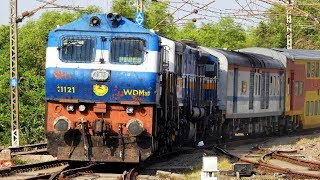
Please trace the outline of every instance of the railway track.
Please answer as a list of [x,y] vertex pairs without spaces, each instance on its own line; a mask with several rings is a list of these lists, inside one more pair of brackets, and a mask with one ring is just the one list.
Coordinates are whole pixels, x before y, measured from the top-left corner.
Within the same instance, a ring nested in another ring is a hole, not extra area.
[[254,169],[257,174],[267,174],[272,175],[279,174],[284,175],[285,178],[300,179],[320,179],[320,163],[303,159],[298,155],[296,150],[292,150],[288,151],[284,150],[272,151],[268,149],[262,148],[258,148],[257,150],[245,155],[240,156],[236,154],[232,153],[225,149],[220,147],[215,147],[215,150],[219,153],[227,156],[235,161],[244,163],[248,163],[252,164]]
[[[13,156],[19,155],[36,154],[47,154],[47,143],[38,143],[36,144],[26,145],[24,146],[10,147],[6,148],[10,151],[10,155]],[[6,149],[4,148],[0,148],[0,152]]]
[[[290,152],[286,151],[271,151],[267,149],[257,148],[260,153],[259,158],[254,159],[246,157],[240,157],[235,155],[220,147],[233,147],[248,144],[255,144],[257,145],[270,140],[274,137],[246,139],[246,137],[242,137],[230,141],[217,144],[216,143],[212,143],[206,146],[194,148],[181,148],[178,150],[151,158],[150,160],[142,163],[138,166],[134,165],[130,167],[120,167],[117,172],[111,172],[111,170],[115,168],[105,164],[95,164],[95,163],[76,165],[74,163],[58,161],[53,161],[22,166],[17,166],[0,170],[0,174],[1,178],[14,179],[18,178],[27,179],[88,179],[92,178],[99,179],[133,179],[138,176],[141,179],[149,179],[148,175],[139,174],[145,168],[157,162],[164,162],[171,158],[175,157],[181,154],[187,154],[200,149],[211,149],[213,148],[220,153],[229,156],[235,161],[247,162],[253,164],[257,172],[271,174],[276,172],[277,173],[285,174],[290,177],[299,178],[320,178],[318,174],[320,167],[319,163],[313,163],[300,158],[296,158],[291,155],[286,155],[297,151]],[[10,155],[31,154],[45,152],[47,144],[43,143],[39,144],[16,147],[10,147],[12,154]],[[270,159],[275,160],[280,160],[287,163],[291,163],[296,165],[299,164],[304,167],[310,167],[306,170],[312,170],[315,172],[303,172],[288,168],[278,167],[269,163]],[[301,132],[294,135],[305,135],[313,133],[313,131],[309,131],[305,132]]]
[[68,163],[65,161],[59,161],[55,160],[57,161],[51,161],[39,163],[25,165],[9,167],[10,168],[4,168],[0,169],[0,175],[1,179],[31,179],[41,177],[41,178],[46,177],[50,175],[58,170],[62,169],[68,166]]

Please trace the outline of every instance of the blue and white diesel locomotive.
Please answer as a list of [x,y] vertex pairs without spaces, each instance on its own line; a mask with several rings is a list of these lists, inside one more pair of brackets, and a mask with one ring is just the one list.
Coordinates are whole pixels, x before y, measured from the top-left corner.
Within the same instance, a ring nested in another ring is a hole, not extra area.
[[50,31],[48,41],[46,63],[46,132],[48,140],[48,151],[59,159],[70,160],[109,162],[138,162],[146,159],[156,151],[166,151],[176,145],[191,143],[206,136],[207,132],[208,117],[213,114],[216,89],[216,83],[217,63],[214,57],[182,42],[176,42],[157,35],[127,19],[115,14],[99,14],[85,15],[80,19]]

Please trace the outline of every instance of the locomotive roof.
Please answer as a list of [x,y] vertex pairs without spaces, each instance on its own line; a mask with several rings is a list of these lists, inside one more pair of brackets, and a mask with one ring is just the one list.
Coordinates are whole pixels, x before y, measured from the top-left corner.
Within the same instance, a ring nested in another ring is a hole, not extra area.
[[229,50],[219,49],[211,49],[210,47],[211,50],[216,51],[224,55],[228,61],[228,64],[251,67],[258,68],[263,68],[280,69],[284,69],[284,67],[282,63],[277,60],[276,60],[271,57],[259,54],[247,52],[241,52]]
[[[116,27],[112,27],[112,21],[107,18],[107,14],[84,14],[81,18],[72,22],[57,28],[52,31],[66,30],[71,31],[69,30],[76,31],[87,31],[106,32],[110,32],[131,33],[141,33],[154,34],[149,30],[139,26],[139,25],[129,20],[122,16],[121,18],[122,18],[119,24],[120,25]],[[98,26],[90,26],[90,18],[94,17],[94,16],[98,17],[100,20],[100,25]]]
[[297,60],[320,60],[320,51],[318,50],[311,50],[293,49],[275,48],[272,49],[276,51],[277,51],[285,55],[288,59]]

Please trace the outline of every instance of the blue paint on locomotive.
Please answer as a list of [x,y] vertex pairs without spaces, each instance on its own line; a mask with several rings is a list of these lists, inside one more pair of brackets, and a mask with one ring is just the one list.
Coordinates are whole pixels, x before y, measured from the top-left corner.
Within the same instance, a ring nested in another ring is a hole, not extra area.
[[[133,22],[123,17],[118,26],[116,27],[112,27],[112,21],[108,20],[106,14],[84,14],[81,18],[77,20],[65,25],[52,30],[49,34],[47,47],[59,47],[62,38],[66,36],[72,36],[76,35],[87,36],[91,36],[94,38],[102,37],[111,38],[122,37],[120,38],[131,37],[139,37],[148,41],[146,49],[153,51],[158,51],[159,47],[158,40],[159,42],[159,37],[155,34],[150,31],[149,30],[139,26]],[[100,22],[100,26],[90,26],[90,18],[94,16],[98,17],[101,21]],[[104,49],[108,50],[110,45],[101,46],[101,41],[97,40],[97,44],[96,49]]]
[[92,70],[88,69],[64,68],[46,68],[46,100],[73,99],[77,99],[81,102],[97,102],[118,103],[121,101],[138,101],[143,104],[152,104],[156,103],[156,82],[157,74],[148,72],[137,72],[115,71],[111,71],[110,76],[111,77],[110,81],[104,82],[99,82],[91,79],[91,74]]

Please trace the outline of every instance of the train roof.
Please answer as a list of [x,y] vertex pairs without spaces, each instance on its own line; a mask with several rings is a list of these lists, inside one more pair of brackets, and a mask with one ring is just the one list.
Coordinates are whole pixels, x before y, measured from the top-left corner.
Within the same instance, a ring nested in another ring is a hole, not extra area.
[[288,59],[297,60],[320,60],[320,51],[318,50],[311,50],[293,49],[276,48],[272,48],[272,49],[281,53],[285,55]]
[[[81,18],[72,22],[57,28],[52,31],[53,32],[64,30],[68,31],[72,30],[73,31],[81,31],[102,32],[108,32],[129,33],[134,33],[151,34],[155,34],[149,30],[139,26],[139,25],[126,18],[122,16],[121,15],[121,19],[119,22],[118,26],[113,25],[114,22],[107,18],[107,14],[84,14]],[[90,25],[90,21],[94,16],[100,19],[100,24],[97,26]]]
[[214,52],[209,52],[212,51],[216,51],[220,53],[225,56],[228,61],[228,64],[232,64],[233,65],[250,67],[257,68],[261,68],[280,69],[284,69],[284,67],[282,63],[275,59],[271,57],[255,53],[247,52],[241,52],[229,50],[219,49],[205,48],[205,49],[208,53],[215,54]]

